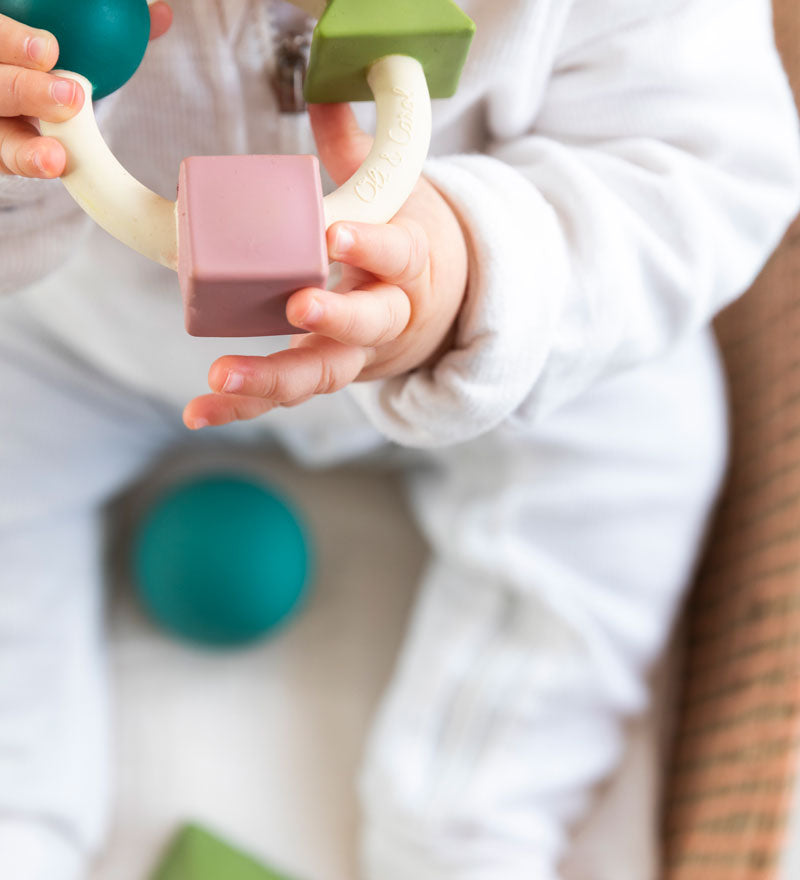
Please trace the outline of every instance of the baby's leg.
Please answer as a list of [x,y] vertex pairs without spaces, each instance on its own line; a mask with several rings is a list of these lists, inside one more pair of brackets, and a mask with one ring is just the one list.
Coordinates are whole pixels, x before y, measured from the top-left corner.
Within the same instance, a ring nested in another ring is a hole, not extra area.
[[663,648],[693,566],[709,509],[717,492],[725,456],[725,419],[722,387],[712,345],[696,338],[667,361],[612,380],[532,430],[506,428],[485,440],[436,454],[429,469],[417,472],[412,486],[415,509],[436,553],[425,580],[403,652],[374,730],[362,784],[366,817],[365,859],[367,880],[555,880],[572,823],[587,809],[593,787],[616,767],[624,742],[624,720],[647,705],[646,671]]
[[107,750],[105,676],[101,630],[101,504],[135,475],[170,438],[172,430],[163,412],[103,379],[40,332],[15,299],[0,302],[0,410],[2,421],[0,436],[0,875],[11,880],[66,880],[81,876],[84,860],[102,836],[107,796]]

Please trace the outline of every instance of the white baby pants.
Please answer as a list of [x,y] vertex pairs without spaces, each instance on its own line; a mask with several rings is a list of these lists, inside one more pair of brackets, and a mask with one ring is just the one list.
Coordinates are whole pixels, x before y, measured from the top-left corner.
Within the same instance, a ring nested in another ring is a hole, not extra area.
[[[430,453],[404,452],[413,509],[434,550],[397,668],[374,727],[361,780],[364,815],[364,878],[371,880],[556,880],[570,824],[586,810],[593,787],[613,770],[622,749],[624,720],[646,707],[648,669],[662,650],[691,574],[725,459],[724,395],[714,347],[705,334],[692,339],[664,360],[606,382],[536,427],[514,422],[475,442]],[[40,328],[17,297],[0,302],[0,829],[0,876],[9,880],[75,880],[83,877],[88,857],[102,843],[108,806],[106,677],[103,642],[103,504],[173,444],[192,441],[173,402],[141,395],[104,376]],[[281,429],[270,415],[246,428],[257,440]],[[292,447],[291,431],[277,439]],[[345,393],[340,406],[355,406]]]

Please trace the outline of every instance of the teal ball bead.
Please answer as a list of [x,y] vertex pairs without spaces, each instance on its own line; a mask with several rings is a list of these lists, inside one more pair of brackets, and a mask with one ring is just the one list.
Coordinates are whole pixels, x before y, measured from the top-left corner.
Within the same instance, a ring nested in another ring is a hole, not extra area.
[[303,604],[312,566],[306,527],[283,498],[265,486],[242,476],[219,473],[177,484],[164,493],[141,520],[132,545],[133,577],[142,601],[150,616],[167,631],[188,640],[211,646],[240,646],[262,637],[289,618]]
[[131,78],[141,63],[148,45],[150,29],[150,15],[147,0],[0,0],[0,13],[33,27],[47,30],[54,34],[59,41],[60,53],[56,67],[82,74],[93,84],[93,98],[99,99],[118,89]]

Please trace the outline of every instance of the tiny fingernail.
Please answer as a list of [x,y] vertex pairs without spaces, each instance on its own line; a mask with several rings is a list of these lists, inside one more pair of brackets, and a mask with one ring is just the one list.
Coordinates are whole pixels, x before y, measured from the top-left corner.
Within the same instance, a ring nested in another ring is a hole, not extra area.
[[28,39],[27,43],[26,50],[29,57],[34,63],[39,64],[43,63],[48,56],[50,47],[50,39],[45,37],[37,36]]
[[309,325],[317,322],[322,316],[323,308],[319,301],[315,298],[312,298],[308,309],[302,319],[302,325]]
[[222,389],[223,392],[237,392],[244,386],[244,376],[240,373],[231,370],[228,374]]
[[41,153],[37,149],[32,155],[32,159],[33,163],[40,173],[49,174],[48,170],[45,166]]
[[51,96],[56,103],[63,106],[70,106],[74,102],[76,95],[76,84],[68,80],[56,80],[51,87]]
[[353,232],[347,227],[340,227],[337,231],[334,244],[334,252],[340,254],[345,254],[351,250],[355,243],[355,238]]
[[210,426],[210,422],[204,418],[198,418],[191,421],[190,426],[191,430],[199,430],[206,427]]

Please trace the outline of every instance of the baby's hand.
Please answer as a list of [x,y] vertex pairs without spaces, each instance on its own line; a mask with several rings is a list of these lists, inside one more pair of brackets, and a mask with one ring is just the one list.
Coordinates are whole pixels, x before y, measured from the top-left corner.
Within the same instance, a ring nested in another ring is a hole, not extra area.
[[[48,179],[60,176],[65,169],[66,157],[63,146],[54,137],[41,137],[32,120],[39,119],[55,123],[67,121],[80,111],[85,99],[81,86],[69,79],[55,76],[48,73],[56,65],[59,52],[57,40],[47,31],[31,28],[0,14],[0,173]],[[171,13],[166,3],[160,2],[151,7],[152,28],[151,37],[158,37],[170,27]]]
[[[329,257],[346,265],[343,277],[335,292],[312,288],[296,291],[287,302],[287,317],[292,324],[311,333],[293,337],[290,349],[264,357],[226,356],[217,360],[209,371],[209,386],[215,393],[193,399],[183,412],[186,426],[196,428],[254,418],[277,406],[293,406],[318,395],[340,390],[351,382],[396,376],[436,362],[452,343],[454,324],[464,297],[467,279],[467,247],[458,220],[446,201],[428,181],[421,179],[407,203],[388,225],[337,222],[327,231]],[[356,171],[371,147],[371,138],[358,127],[348,105],[315,105],[310,110],[321,159],[334,181],[340,185]]]

